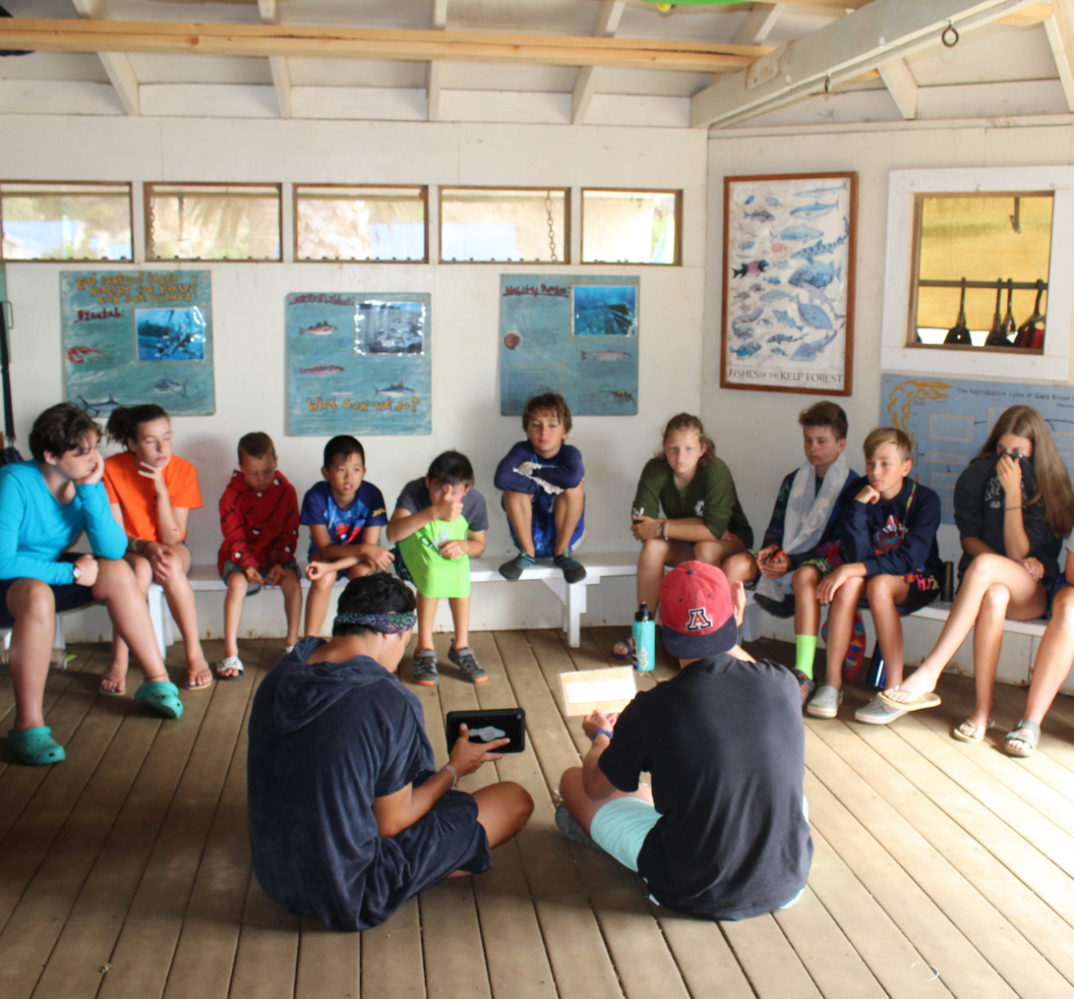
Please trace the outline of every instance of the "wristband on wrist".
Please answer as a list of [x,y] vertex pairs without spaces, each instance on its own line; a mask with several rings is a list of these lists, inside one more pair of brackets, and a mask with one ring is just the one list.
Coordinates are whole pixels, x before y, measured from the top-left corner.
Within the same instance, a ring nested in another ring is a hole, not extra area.
[[454,789],[457,785],[459,780],[458,774],[454,767],[450,763],[446,763],[442,769],[447,770],[452,778],[452,783],[451,787]]
[[667,541],[669,540],[668,533],[668,520],[666,519],[662,521],[662,540]]
[[606,736],[610,741],[613,736],[613,732],[607,729],[603,728],[598,728],[591,737],[591,741],[595,740],[595,738],[598,734]]
[[1022,505],[1020,504],[1015,506],[1005,506],[1005,510],[1009,511],[1018,510],[1022,510]]

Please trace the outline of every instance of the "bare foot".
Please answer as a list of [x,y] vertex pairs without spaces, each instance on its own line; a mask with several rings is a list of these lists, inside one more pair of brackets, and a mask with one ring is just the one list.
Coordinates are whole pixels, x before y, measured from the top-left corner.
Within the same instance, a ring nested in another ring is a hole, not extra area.
[[188,664],[187,670],[187,674],[182,685],[185,690],[202,689],[211,686],[213,680],[212,673],[207,663],[203,660],[200,664]]
[[922,666],[899,684],[888,688],[884,693],[887,698],[898,703],[906,703],[917,700],[922,695],[932,692],[935,688],[938,678]]
[[125,681],[126,671],[118,672],[115,667],[111,667],[105,673],[101,675],[99,682],[98,691],[101,694],[110,696],[121,695],[125,693]]

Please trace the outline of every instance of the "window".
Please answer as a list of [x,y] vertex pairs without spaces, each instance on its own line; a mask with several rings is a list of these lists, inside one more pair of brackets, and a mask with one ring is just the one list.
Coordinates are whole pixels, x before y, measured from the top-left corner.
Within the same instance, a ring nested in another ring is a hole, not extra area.
[[646,191],[582,189],[582,262],[681,265],[681,191]]
[[280,185],[275,184],[255,185],[185,184],[146,184],[146,252],[148,260],[221,260],[276,261],[281,259]]
[[0,259],[7,261],[116,261],[133,259],[131,194],[130,183],[22,182],[0,181]]
[[427,187],[294,185],[295,259],[305,261],[342,261],[427,262]]
[[537,262],[568,263],[568,202],[566,189],[509,189],[442,187],[440,191],[440,254],[442,262]]

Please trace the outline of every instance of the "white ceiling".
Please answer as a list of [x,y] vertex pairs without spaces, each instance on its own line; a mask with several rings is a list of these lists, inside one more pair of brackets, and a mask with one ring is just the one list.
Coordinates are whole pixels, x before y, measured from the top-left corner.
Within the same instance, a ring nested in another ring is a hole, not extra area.
[[[0,113],[261,117],[534,122],[724,128],[822,123],[1069,115],[1074,108],[1072,0],[841,0],[672,7],[664,13],[647,0],[19,0],[0,0],[12,19],[0,19],[0,47],[33,47],[32,54],[0,57]],[[679,55],[666,42],[722,48],[736,57],[732,66],[676,68]],[[664,43],[666,47],[646,55],[654,69],[615,64],[609,45]],[[235,26],[235,31],[209,56],[198,26]],[[299,28],[320,29],[316,55],[290,48]],[[80,27],[116,29],[106,40],[72,36],[86,20],[111,23]],[[498,46],[490,56],[473,56],[468,40],[477,32]],[[556,43],[579,40],[578,56],[547,55],[549,35]],[[414,57],[405,46],[426,40],[437,31],[435,56]],[[376,29],[381,33],[357,56],[352,29]],[[940,37],[949,21],[960,32],[957,44],[947,48]],[[163,38],[160,28],[185,23],[190,31]]]

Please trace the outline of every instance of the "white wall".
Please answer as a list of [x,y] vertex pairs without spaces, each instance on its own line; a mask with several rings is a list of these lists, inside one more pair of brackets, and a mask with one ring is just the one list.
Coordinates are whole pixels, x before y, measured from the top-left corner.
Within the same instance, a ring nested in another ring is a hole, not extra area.
[[[699,408],[706,245],[706,138],[688,130],[467,125],[7,116],[1,125],[0,179],[134,180],[139,206],[141,181],[168,180],[458,184],[572,187],[576,191],[583,186],[681,188],[684,192],[683,268],[568,268],[572,272],[641,274],[639,413],[636,417],[579,417],[571,438],[586,458],[588,549],[633,549],[628,508],[642,460],[658,446],[659,429],[670,414]],[[175,450],[196,464],[207,506],[192,515],[189,543],[197,563],[214,563],[220,535],[216,503],[234,465],[234,442],[247,430],[265,430],[275,439],[282,469],[302,493],[319,475],[324,438],[285,436],[284,297],[294,291],[430,292],[433,388],[431,436],[363,436],[370,480],[382,488],[390,507],[404,482],[423,473],[433,455],[450,446],[468,452],[491,509],[490,552],[508,552],[509,538],[490,479],[498,459],[521,434],[519,418],[499,416],[498,351],[499,280],[503,271],[543,269],[458,265],[353,265],[284,263],[207,265],[212,271],[217,413],[213,416],[174,419]],[[7,283],[16,323],[10,339],[17,429],[24,454],[29,428],[37,412],[64,397],[59,304],[59,264],[8,264]],[[560,605],[541,583],[475,588],[474,628],[558,625]],[[633,580],[612,580],[590,595],[590,622],[626,621],[633,610]],[[248,602],[242,632],[283,635],[279,598],[269,595]],[[71,638],[96,638],[108,630],[102,611],[67,616]],[[219,636],[223,601],[215,594],[200,598],[202,632]],[[137,211],[136,259],[143,257]],[[285,243],[290,254],[289,212],[285,213]]]
[[[898,169],[959,168],[1074,163],[1074,131],[1067,126],[1022,128],[944,128],[911,126],[879,129],[866,127],[827,132],[734,135],[715,132],[709,142],[709,216],[702,411],[706,426],[734,473],[737,487],[755,532],[764,532],[781,476],[802,462],[797,413],[819,397],[811,395],[720,389],[719,381],[722,275],[723,178],[728,175],[779,174],[857,171],[858,179],[857,261],[852,396],[838,399],[848,413],[850,426],[848,452],[856,469],[862,472],[861,440],[872,427],[889,421],[881,416],[880,328],[885,287],[885,245],[889,170]],[[1024,678],[1032,650],[1028,639],[1007,636],[1001,668],[1009,678]],[[915,620],[906,632],[908,661],[913,663],[929,650],[939,627]],[[958,539],[953,527],[943,527],[940,536],[942,557],[958,561]],[[787,638],[794,631],[764,615],[765,632]],[[967,644],[956,659],[955,667],[969,672],[973,661]],[[1072,294],[1069,287],[1050,289],[1049,295]],[[1049,328],[1049,336],[1069,336],[1071,331]],[[963,377],[975,377],[970,357]]]

